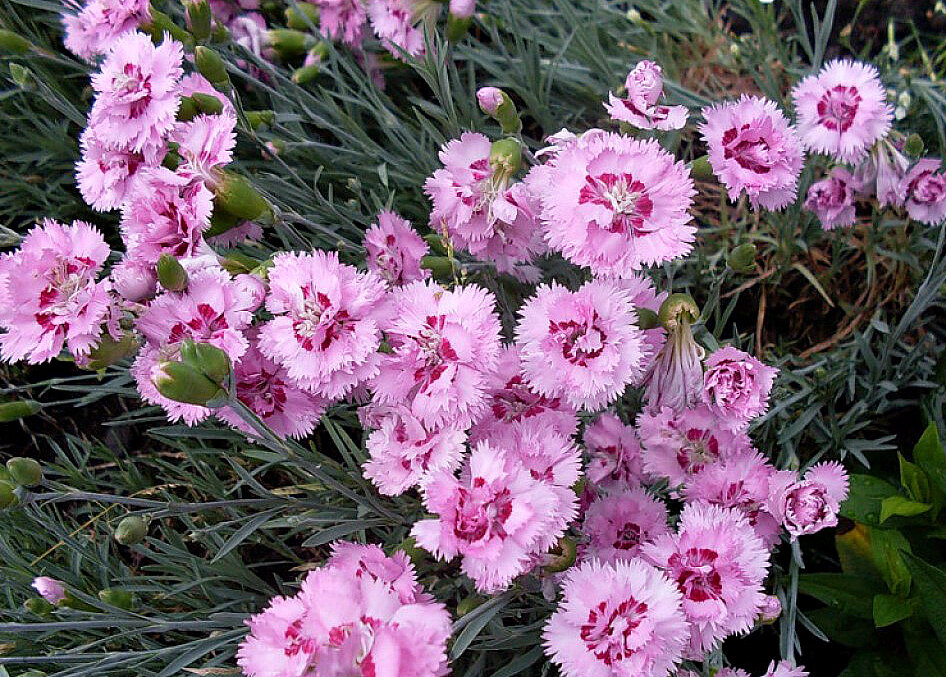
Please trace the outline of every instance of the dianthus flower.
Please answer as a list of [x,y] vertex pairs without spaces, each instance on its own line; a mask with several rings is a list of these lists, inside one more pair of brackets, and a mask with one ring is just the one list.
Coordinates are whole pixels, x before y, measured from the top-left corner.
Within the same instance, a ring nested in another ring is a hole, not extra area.
[[849,171],[841,167],[835,167],[829,176],[811,185],[804,205],[806,209],[817,215],[824,230],[832,230],[837,227],[843,227],[853,225],[855,218],[855,187],[853,177]]
[[767,99],[743,95],[740,99],[707,107],[702,110],[705,121],[699,129],[708,147],[708,157],[714,172],[726,187],[730,199],[735,201],[744,190],[753,208],[781,209],[794,200],[797,192],[797,180],[803,164],[803,151],[797,135],[775,103]]
[[427,509],[439,517],[416,522],[411,533],[419,545],[440,559],[449,560],[462,555],[462,569],[474,582],[478,590],[489,593],[502,590],[516,577],[528,569],[533,555],[540,551],[540,544],[559,538],[562,532],[555,529],[558,498],[554,489],[549,483],[533,478],[530,472],[484,441],[475,446],[458,480],[452,473],[442,472],[434,474],[424,487],[424,504]]
[[603,562],[610,562],[621,559],[628,560],[637,557],[643,544],[650,542],[658,536],[669,532],[667,521],[667,512],[665,504],[649,494],[639,485],[628,485],[624,490],[602,497],[591,503],[585,511],[581,532],[588,540],[581,551],[583,559],[595,558]]
[[940,224],[946,217],[946,174],[940,173],[941,161],[935,158],[923,158],[916,163],[905,175],[900,183],[899,191],[904,197],[907,211],[912,219],[932,225]]
[[218,181],[217,168],[229,164],[232,160],[232,151],[236,143],[235,131],[236,117],[230,111],[212,115],[199,115],[192,120],[177,124],[170,137],[178,146],[177,152],[181,160],[175,171],[178,175],[191,181],[200,180],[212,188]]
[[590,561],[572,569],[566,574],[563,599],[547,623],[543,635],[547,655],[560,667],[563,677],[665,677],[682,658],[688,635],[687,625],[681,610],[681,594],[664,573],[639,559],[606,564]]
[[589,459],[586,473],[589,481],[602,489],[619,491],[638,482],[643,476],[643,471],[640,444],[635,429],[624,424],[616,415],[607,412],[598,416],[596,420],[585,428],[583,439],[584,444],[589,453]]
[[76,357],[84,356],[96,345],[103,331],[103,326],[113,322],[109,280],[96,281],[110,250],[102,235],[92,226],[79,220],[68,226],[46,218],[41,226],[37,225],[26,235],[17,251],[0,256],[0,296],[4,309],[0,317],[0,325],[5,331],[0,337],[0,356],[7,362],[25,360],[33,365],[55,358],[65,346]]
[[709,504],[696,503],[684,506],[676,533],[660,536],[642,548],[645,557],[667,572],[682,593],[684,613],[691,626],[690,655],[698,657],[731,634],[746,632],[752,628],[764,601],[762,586],[769,564],[767,550],[741,512]]
[[696,232],[688,212],[695,191],[686,164],[677,161],[654,140],[643,141],[597,130],[561,146],[547,164],[531,170],[527,183],[541,205],[539,216],[545,228],[547,244],[574,264],[590,268],[594,274],[612,277],[628,277],[634,270],[682,257],[691,251]]
[[[90,0],[75,14],[64,14],[62,19],[65,29],[64,45],[74,54],[85,61],[92,62],[96,56],[108,53],[117,39],[151,21],[149,0]],[[67,0],[66,6],[78,7],[76,3]]]
[[89,125],[95,127],[97,136],[106,141],[110,147],[138,152],[161,145],[166,134],[172,129],[180,102],[179,81],[182,76],[183,49],[180,43],[169,39],[156,47],[144,33],[131,32],[118,39],[104,61],[101,71],[92,76],[92,86],[97,95],[89,116]]
[[357,578],[364,577],[387,584],[397,595],[401,603],[408,604],[433,601],[433,597],[426,593],[417,580],[413,565],[404,551],[397,551],[388,557],[379,546],[372,544],[359,544],[346,541],[335,541],[331,547],[332,554],[325,565]]
[[110,148],[108,141],[99,136],[101,129],[89,126],[80,137],[81,156],[76,165],[76,177],[80,193],[87,204],[97,211],[106,211],[120,207],[134,195],[142,177],[150,170],[159,166],[164,153],[164,147],[147,147],[141,152]]
[[[668,296],[667,292],[657,292],[651,279],[637,272],[620,279],[619,285],[628,296],[633,307],[638,310],[645,309],[658,313],[661,305]],[[632,383],[632,385],[641,385],[644,379],[651,369],[666,340],[666,330],[659,324],[652,328],[643,330],[645,357],[641,369],[641,379]]]
[[749,450],[724,458],[718,462],[705,466],[701,471],[691,475],[682,491],[683,498],[689,502],[705,502],[727,508],[738,508],[747,518],[758,536],[768,548],[774,546],[779,540],[780,522],[770,511],[770,495],[777,476],[775,469],[756,451]]
[[722,424],[734,430],[744,429],[750,421],[764,413],[768,407],[769,395],[778,370],[763,363],[749,354],[730,346],[724,346],[711,354],[706,358],[702,392],[703,402]]
[[694,473],[699,473],[707,466],[720,460],[751,449],[751,442],[744,432],[732,431],[721,425],[718,419],[703,405],[676,413],[667,406],[653,413],[643,412],[638,416],[637,425],[641,444],[644,469],[649,475],[668,479],[671,486],[683,485]]
[[43,599],[52,604],[58,604],[66,598],[66,593],[64,585],[61,581],[48,577],[35,577],[31,585]]
[[762,677],[808,677],[808,673],[803,666],[794,666],[788,661],[783,660],[781,661],[772,661]]
[[143,399],[150,403],[163,406],[172,422],[182,419],[190,426],[212,414],[210,408],[173,401],[161,396],[151,380],[160,362],[179,358],[181,341],[188,338],[200,343],[209,343],[226,352],[232,364],[238,362],[247,350],[249,343],[244,333],[252,319],[251,309],[256,307],[257,302],[246,286],[234,280],[224,271],[216,267],[208,266],[189,271],[188,287],[182,292],[166,292],[157,297],[139,316],[136,326],[146,340],[131,370]]
[[473,284],[446,291],[436,283],[419,281],[393,290],[388,319],[384,328],[393,353],[384,355],[378,375],[371,384],[377,402],[391,405],[404,404],[426,427],[451,423],[467,429],[487,406],[486,388],[489,378],[495,368],[500,348],[500,323],[495,311],[495,300],[491,293]]
[[792,95],[796,111],[798,131],[802,142],[809,150],[830,155],[843,162],[856,162],[862,158],[869,147],[887,135],[891,124],[892,110],[886,102],[886,93],[875,67],[865,63],[848,60],[834,60],[825,65],[819,73],[806,77],[793,88]]
[[[367,551],[366,547],[351,545],[352,549],[364,548],[359,554],[347,548],[338,550],[326,566],[308,574],[299,593],[293,597],[275,597],[265,610],[246,621],[251,631],[237,652],[237,662],[247,677],[302,677],[318,673],[320,677],[440,677],[447,673],[446,643],[451,631],[449,615],[444,607],[421,593],[408,602],[402,598],[400,581],[390,581],[385,571],[396,567],[405,576],[403,561]],[[413,580],[413,572],[407,567],[406,575]],[[357,557],[364,566],[351,562]]]
[[366,447],[371,457],[364,465],[364,474],[384,495],[399,495],[414,486],[420,485],[434,472],[444,470],[452,473],[461,465],[466,437],[464,429],[453,423],[428,427],[410,412],[410,408],[403,406],[376,407],[382,411],[373,431],[367,436]]
[[384,282],[374,273],[364,273],[339,262],[337,253],[316,250],[309,253],[282,253],[276,255],[268,274],[270,289],[265,308],[275,317],[263,325],[260,334],[260,348],[263,353],[287,369],[290,377],[301,385],[332,400],[347,395],[355,385],[377,374],[381,336],[378,314],[386,289]]
[[126,300],[135,303],[142,302],[154,296],[157,290],[157,279],[155,265],[126,256],[117,264],[113,265],[110,274],[112,289],[120,296]]
[[[234,367],[235,384],[237,399],[253,412],[280,437],[301,438],[311,433],[318,423],[328,404],[327,400],[303,389],[290,379],[287,370],[262,354],[258,346],[258,330],[247,331],[249,347]],[[215,410],[216,415],[234,427],[254,437],[259,433],[249,425],[230,407]]]
[[628,74],[625,81],[626,94],[622,99],[609,93],[609,103],[604,105],[612,119],[625,122],[640,129],[676,130],[684,127],[687,121],[688,112],[685,106],[676,106],[656,105],[663,94],[663,83],[662,68],[653,61],[641,60]]
[[842,465],[835,462],[823,462],[809,468],[802,479],[796,478],[795,474],[789,471],[780,471],[771,486],[770,508],[794,541],[799,536],[814,533],[828,527],[836,526],[840,504],[846,499],[848,492],[848,476]]
[[373,32],[393,57],[403,59],[402,51],[413,57],[422,56],[425,52],[424,34],[417,24],[416,8],[410,0],[367,0],[367,13]]
[[527,282],[534,282],[537,276],[530,273],[523,264],[527,264],[534,258],[547,250],[535,214],[537,206],[529,191],[523,183],[515,183],[505,191],[502,197],[503,203],[515,207],[506,216],[496,218],[491,227],[491,235],[487,238],[466,243],[466,249],[474,256],[494,263],[499,272],[509,274]]
[[367,253],[367,268],[379,275],[391,286],[399,286],[418,280],[429,279],[430,271],[421,267],[422,258],[429,253],[428,246],[411,226],[410,222],[391,211],[382,211],[377,218],[377,223],[373,225],[365,232],[363,244]]
[[314,4],[319,8],[319,27],[329,39],[341,41],[353,47],[359,46],[362,41],[367,15],[361,0],[314,0]]
[[504,346],[501,350],[495,371],[489,375],[485,388],[488,407],[474,424],[470,434],[471,442],[489,439],[498,434],[509,424],[524,421],[537,421],[569,438],[577,429],[578,420],[574,408],[557,397],[545,397],[531,389],[522,376],[520,352],[516,344]]
[[885,140],[876,145],[855,167],[852,177],[854,188],[857,192],[868,195],[872,193],[876,194],[878,206],[883,207],[888,205],[902,206],[906,197],[901,191],[901,183],[912,163],[901,151],[903,145]]
[[516,330],[517,342],[520,348],[524,376],[532,389],[548,397],[562,397],[576,408],[597,409],[614,400],[640,373],[644,355],[642,332],[636,326],[633,308],[620,286],[607,280],[592,280],[573,292],[555,283],[540,286],[533,298],[526,302],[520,310],[521,317]]

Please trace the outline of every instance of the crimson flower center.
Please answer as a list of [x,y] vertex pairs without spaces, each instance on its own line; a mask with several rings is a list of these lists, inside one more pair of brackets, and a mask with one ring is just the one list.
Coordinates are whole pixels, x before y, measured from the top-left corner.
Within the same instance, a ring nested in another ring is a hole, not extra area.
[[580,628],[580,636],[589,650],[600,660],[607,665],[622,661],[633,653],[641,643],[632,641],[632,635],[641,622],[648,609],[647,603],[638,602],[634,597],[629,597],[618,604],[611,601],[603,601],[589,611],[587,621]]
[[644,224],[652,215],[654,205],[644,184],[629,173],[616,174],[612,173],[603,173],[596,176],[587,175],[579,194],[579,204],[595,204],[610,209],[613,213],[611,225],[606,229],[611,233],[631,234],[637,236],[652,232],[652,228]]
[[820,124],[828,128],[842,133],[847,131],[853,124],[861,99],[856,87],[846,87],[842,85],[837,85],[829,90],[822,96],[817,105],[817,111]]

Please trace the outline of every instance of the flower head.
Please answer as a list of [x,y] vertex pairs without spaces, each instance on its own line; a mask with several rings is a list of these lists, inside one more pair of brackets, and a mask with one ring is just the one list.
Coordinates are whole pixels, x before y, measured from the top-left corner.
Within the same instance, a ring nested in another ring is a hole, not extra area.
[[384,282],[374,273],[363,273],[339,262],[337,253],[317,250],[308,253],[278,253],[269,272],[270,294],[266,301],[266,308],[275,317],[263,325],[260,334],[260,348],[263,353],[287,369],[290,377],[304,387],[330,399],[344,397],[354,386],[378,373],[381,332],[378,315],[386,289]]
[[946,174],[940,173],[941,161],[935,158],[922,158],[905,175],[899,185],[899,191],[904,197],[907,211],[911,218],[921,222],[933,225],[940,223],[946,218]]
[[710,354],[706,359],[702,393],[703,402],[722,424],[734,430],[744,429],[750,421],[766,411],[770,392],[778,370],[765,364],[748,354],[729,345]]
[[802,479],[795,479],[794,474],[788,471],[781,471],[771,485],[770,506],[773,513],[786,529],[793,540],[799,536],[814,533],[824,528],[836,526],[840,504],[848,495],[848,476],[842,465],[835,462],[823,462],[809,468]]
[[96,127],[90,127],[85,130],[80,138],[81,158],[76,164],[76,178],[80,192],[85,202],[98,211],[107,211],[124,205],[136,192],[142,178],[149,170],[158,167],[163,153],[163,148],[155,147],[147,147],[141,152],[110,148],[107,140],[100,137],[101,130]]
[[642,462],[640,444],[635,429],[623,423],[616,415],[607,412],[598,416],[596,420],[585,428],[583,440],[589,455],[587,473],[588,480],[598,487],[608,490],[619,491],[638,482],[643,476]]
[[638,559],[603,564],[596,561],[587,562],[569,571],[564,581],[564,598],[547,623],[543,636],[547,654],[560,667],[564,677],[665,677],[681,659],[688,635],[686,622],[681,611],[681,594],[661,571]]
[[209,115],[199,115],[190,121],[178,123],[170,137],[179,146],[177,151],[181,161],[175,172],[180,176],[192,181],[202,181],[209,186],[214,186],[218,180],[214,170],[232,162],[232,153],[236,140],[235,133],[236,117],[233,112],[225,111],[219,114]]
[[644,266],[657,264],[684,256],[691,250],[696,231],[688,211],[695,193],[688,169],[660,146],[656,140],[642,141],[616,134],[600,132],[584,135],[573,142],[562,145],[546,165],[534,168],[526,181],[541,205],[539,217],[545,228],[547,244],[574,264],[590,268],[594,274],[612,277],[625,277]]
[[605,107],[613,119],[625,122],[640,129],[676,130],[685,126],[689,114],[685,106],[676,106],[656,105],[663,94],[663,79],[661,67],[653,61],[642,60],[628,73],[625,83],[626,93],[623,99],[609,93],[609,102]]
[[[118,38],[151,21],[149,0],[90,0],[75,14],[63,14],[63,21],[65,32],[64,43],[67,49],[80,58],[90,62],[97,56],[108,53]],[[67,6],[75,4],[66,1]]]
[[806,209],[816,214],[819,219],[824,230],[832,230],[837,227],[851,226],[855,219],[855,208],[854,204],[855,188],[853,177],[849,171],[841,167],[835,167],[829,176],[811,185],[804,205]]
[[58,604],[66,598],[66,593],[64,585],[61,581],[48,577],[35,577],[31,585],[41,597],[51,604]]
[[797,189],[797,180],[803,164],[803,152],[797,135],[775,103],[766,99],[744,95],[738,100],[703,108],[704,123],[699,128],[708,147],[709,160],[713,170],[727,188],[730,199],[735,201],[744,190],[754,208],[781,209],[794,200]]
[[420,601],[432,601],[431,597],[425,593],[417,581],[415,572],[411,561],[403,551],[397,551],[390,556],[385,555],[379,546],[372,544],[360,544],[344,541],[337,541],[332,544],[332,555],[326,565],[357,578],[367,578],[385,583],[395,592],[402,603],[411,604]]
[[621,559],[628,560],[637,557],[643,544],[650,542],[658,536],[669,532],[666,505],[648,493],[639,485],[629,485],[622,491],[612,493],[591,503],[585,511],[581,531],[588,540],[583,550],[583,558],[595,558],[603,562],[609,562]]
[[825,65],[817,75],[810,75],[797,84],[792,92],[798,123],[798,129],[802,142],[809,150],[830,155],[843,162],[856,162],[864,156],[868,148],[888,134],[893,112],[886,102],[886,93],[876,68],[869,64],[848,60],[834,60]]
[[803,666],[794,666],[788,661],[783,660],[781,661],[772,661],[762,677],[808,677],[808,673]]
[[598,409],[616,398],[639,374],[644,357],[642,333],[635,324],[636,318],[629,300],[618,285],[606,280],[592,280],[573,292],[555,283],[539,286],[535,296],[524,304],[520,311],[521,318],[516,330],[517,342],[520,347],[524,376],[532,389],[548,397],[562,397],[576,408]]
[[314,0],[314,4],[319,7],[319,24],[321,29],[329,39],[338,40],[352,46],[357,46],[361,43],[367,16],[363,3],[359,0]]
[[403,58],[402,50],[410,56],[416,57],[425,54],[425,45],[423,32],[417,25],[416,11],[411,0],[369,0],[366,4],[368,18],[375,34],[392,56],[399,59]]
[[421,260],[429,251],[427,245],[411,226],[410,222],[391,211],[383,211],[378,215],[377,223],[366,231],[363,243],[367,253],[367,263],[368,269],[378,274],[391,286],[398,286],[418,280],[430,278],[430,271],[421,267]]

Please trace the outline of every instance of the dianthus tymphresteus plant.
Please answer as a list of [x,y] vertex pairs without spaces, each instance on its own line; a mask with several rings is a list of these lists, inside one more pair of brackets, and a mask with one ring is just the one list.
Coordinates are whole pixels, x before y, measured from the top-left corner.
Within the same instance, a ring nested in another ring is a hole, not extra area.
[[[792,91],[794,111],[757,96],[719,102],[695,113],[664,101],[661,67],[649,60],[638,63],[605,105],[612,129],[561,130],[534,153],[523,145],[515,103],[503,90],[484,86],[477,95],[482,110],[500,124],[500,139],[469,131],[443,145],[439,168],[418,188],[429,198],[428,239],[395,212],[383,211],[364,237],[364,259],[355,265],[331,251],[283,251],[250,267],[227,253],[228,245],[258,237],[275,218],[273,208],[245,177],[230,170],[238,120],[246,117],[219,56],[193,37],[223,28],[261,54],[294,48],[296,35],[265,30],[252,11],[190,3],[188,33],[145,4],[93,0],[66,20],[68,49],[99,64],[91,82],[94,95],[76,172],[82,196],[95,211],[120,210],[124,253],[109,267],[110,248],[94,225],[47,220],[29,233],[17,251],[0,258],[0,356],[39,364],[65,353],[92,370],[128,357],[141,398],[191,427],[216,418],[253,440],[286,445],[311,434],[330,407],[354,402],[366,433],[364,473],[388,511],[426,511],[397,550],[342,540],[306,575],[296,595],[275,598],[248,621],[236,662],[247,677],[431,677],[449,674],[450,613],[435,595],[439,576],[463,577],[482,597],[521,591],[551,608],[541,623],[541,647],[565,677],[661,677],[718,666],[721,642],[779,618],[782,602],[770,576],[773,553],[782,544],[833,525],[847,493],[847,473],[834,461],[799,470],[777,468],[750,437],[751,424],[766,413],[778,369],[731,345],[708,352],[693,336],[700,308],[655,273],[697,247],[694,173],[715,175],[735,202],[744,196],[753,211],[778,210],[796,202],[806,150],[839,163],[804,199],[827,229],[850,225],[856,198],[902,207],[912,219],[935,224],[946,215],[946,182],[937,159],[923,157],[896,131],[875,69],[843,59],[800,81]],[[423,50],[421,18],[398,0],[322,0],[316,19],[324,36],[360,50],[367,24],[393,56],[406,58]],[[494,292],[464,277],[462,263],[479,262],[529,288],[512,332],[503,332]],[[694,125],[708,148],[707,157],[688,165],[663,147],[663,135]],[[53,606],[70,598],[59,581],[38,576],[34,587]],[[569,275],[554,279],[540,263],[551,256],[567,261]],[[773,660],[766,677],[805,675],[792,663]],[[451,2],[448,29],[469,16],[469,3]],[[318,47],[301,41],[306,60],[318,59]]]

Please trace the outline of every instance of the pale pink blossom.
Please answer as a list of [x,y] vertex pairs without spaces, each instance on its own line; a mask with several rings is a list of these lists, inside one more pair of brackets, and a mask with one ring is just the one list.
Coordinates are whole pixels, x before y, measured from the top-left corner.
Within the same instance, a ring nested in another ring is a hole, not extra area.
[[853,225],[855,218],[855,187],[853,177],[848,170],[841,167],[835,167],[829,176],[811,185],[804,205],[806,209],[817,215],[824,230],[831,230],[835,228]]
[[652,496],[639,485],[627,485],[624,489],[598,499],[590,504],[585,511],[581,531],[587,540],[582,549],[582,559],[595,558],[603,562],[610,562],[621,559],[629,560],[638,556],[642,545],[650,542],[659,535],[670,533],[667,521],[667,510],[665,504]]
[[61,581],[48,577],[36,577],[31,584],[38,594],[49,603],[57,605],[66,598],[66,593],[64,585]]
[[234,159],[232,153],[236,140],[235,131],[236,115],[225,110],[219,114],[209,115],[199,115],[190,121],[178,123],[169,138],[177,144],[177,152],[181,160],[175,171],[178,175],[191,181],[202,181],[211,188],[220,181],[217,169],[228,164]]
[[402,551],[396,551],[388,557],[379,546],[372,544],[359,544],[346,541],[337,541],[332,544],[332,554],[325,566],[334,568],[355,578],[367,578],[387,584],[397,595],[402,604],[411,604],[417,602],[433,601],[432,597],[425,592],[417,580],[413,565],[407,555]]
[[512,275],[525,282],[535,282],[538,276],[533,274],[528,265],[535,257],[546,252],[547,248],[543,240],[542,231],[536,219],[537,204],[523,183],[515,183],[502,194],[502,202],[515,208],[510,214],[513,218],[497,216],[490,229],[491,234],[488,238],[467,242],[466,249],[475,257],[494,263],[499,272]]
[[781,661],[772,661],[762,677],[808,677],[808,673],[803,666],[794,666],[788,661],[783,660]]
[[749,354],[730,346],[726,346],[715,351],[706,358],[702,392],[702,401],[722,424],[734,430],[744,429],[750,421],[767,411],[769,397],[778,369],[768,366]]
[[846,499],[848,492],[848,474],[838,462],[823,462],[809,468],[803,478],[796,478],[795,474],[789,471],[780,471],[771,485],[770,496],[770,508],[775,516],[782,524],[793,541],[799,536],[814,533],[825,528],[836,526],[841,503]]
[[110,148],[107,140],[100,137],[101,130],[96,127],[88,127],[80,137],[81,156],[76,165],[76,177],[79,190],[84,200],[96,211],[106,211],[120,207],[126,203],[136,191],[142,178],[148,170],[158,166],[164,154],[164,147],[148,146],[141,152],[135,152],[130,150]]
[[154,296],[157,290],[157,278],[154,264],[125,256],[120,262],[112,267],[110,274],[112,289],[120,296],[126,300],[135,303],[142,302]]
[[149,0],[90,0],[80,7],[76,1],[68,0],[63,5],[68,8],[75,8],[79,10],[77,14],[65,13],[62,18],[65,29],[64,43],[67,49],[85,61],[92,62],[96,56],[108,53],[118,38],[151,21],[150,6]]
[[476,0],[449,0],[449,11],[450,15],[458,18],[465,19],[471,18],[475,10]]
[[586,472],[588,480],[596,486],[608,491],[620,491],[625,487],[634,485],[643,478],[643,470],[640,444],[635,429],[631,426],[626,425],[614,414],[606,412],[598,416],[596,420],[585,428],[583,442],[590,455]]
[[315,0],[314,4],[319,8],[319,27],[329,39],[341,41],[356,48],[362,42],[365,24],[367,20],[366,10],[361,0]]
[[385,48],[397,59],[403,59],[403,52],[412,57],[418,57],[425,53],[424,31],[417,24],[417,10],[411,0],[367,0],[366,4],[368,18],[373,31]]
[[367,253],[367,268],[379,275],[391,286],[398,286],[418,280],[429,279],[430,271],[421,267],[421,261],[428,253],[429,249],[426,243],[411,226],[410,222],[391,211],[383,211],[378,215],[377,220],[365,233],[363,244]]
[[662,68],[653,61],[641,60],[628,74],[625,81],[626,96],[620,98],[611,93],[608,102],[605,106],[612,119],[625,122],[639,129],[676,130],[685,126],[688,116],[687,107],[659,105],[657,103],[663,95],[663,83]]
[[946,174],[940,173],[941,161],[937,158],[923,158],[911,167],[900,182],[899,191],[904,197],[906,209],[910,217],[915,220],[932,225],[940,224],[946,217]]

